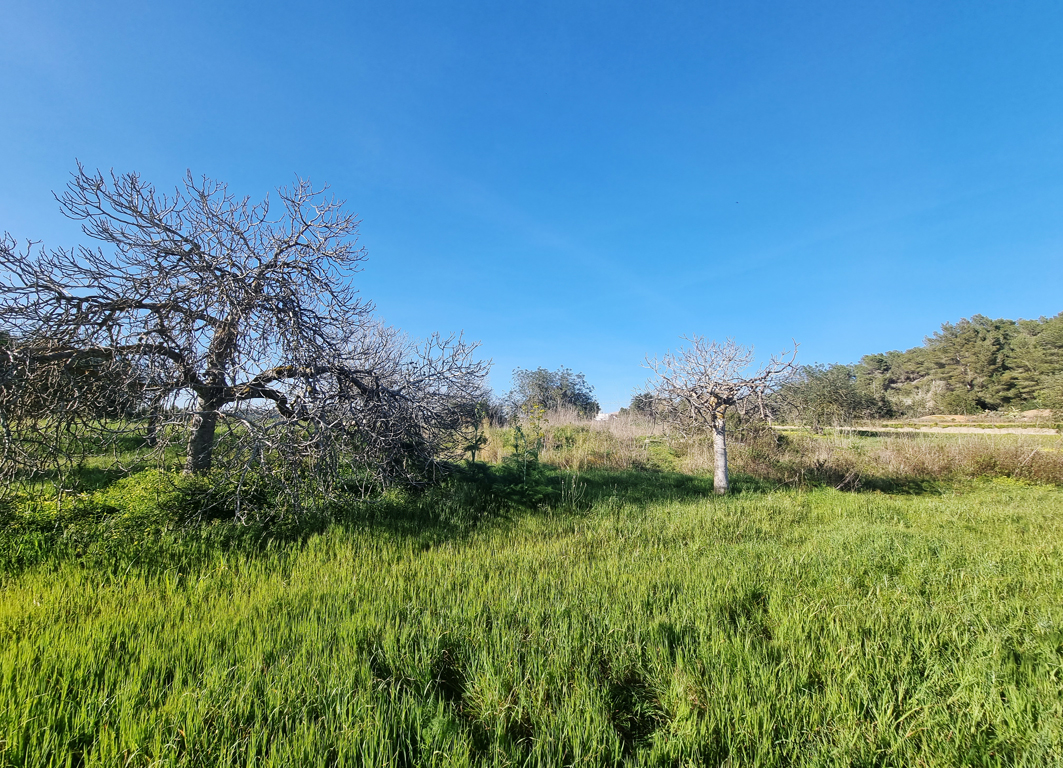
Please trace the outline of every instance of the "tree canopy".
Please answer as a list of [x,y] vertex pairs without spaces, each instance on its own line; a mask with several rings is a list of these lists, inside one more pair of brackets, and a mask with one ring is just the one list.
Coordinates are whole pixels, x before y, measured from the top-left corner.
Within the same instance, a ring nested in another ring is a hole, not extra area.
[[593,387],[587,382],[583,373],[575,373],[564,366],[553,371],[540,367],[534,370],[517,368],[513,371],[513,386],[507,398],[512,407],[519,408],[538,406],[547,411],[566,408],[574,409],[582,418],[592,418],[598,414],[601,408],[593,396]]
[[[352,280],[367,255],[357,242],[357,221],[341,201],[302,179],[259,203],[235,196],[220,182],[188,175],[174,193],[163,193],[134,173],[105,176],[79,166],[59,200],[66,215],[82,222],[83,233],[108,247],[45,250],[32,242],[20,250],[10,234],[0,240],[0,328],[9,342],[0,349],[0,416],[14,438],[7,440],[2,466],[7,473],[39,470],[47,461],[71,456],[71,445],[101,444],[138,433],[161,460],[168,444],[183,445],[185,472],[202,473],[219,467],[243,473],[257,467],[278,478],[290,471],[328,485],[346,471],[382,482],[422,478],[457,440],[472,403],[482,399],[488,364],[474,358],[476,346],[457,337],[434,337],[418,345],[374,319],[372,304],[360,298]],[[121,413],[100,406],[109,399],[121,403]]]
[[800,366],[789,380],[784,383],[774,395],[772,406],[786,419],[806,424],[816,431],[829,426],[841,426],[851,424],[854,420],[888,416],[891,412],[888,401],[860,387],[852,366],[835,364],[830,366],[815,365]]
[[670,351],[659,357],[646,357],[645,366],[653,372],[653,395],[657,412],[682,434],[708,429],[712,431],[714,448],[714,492],[726,494],[729,488],[726,441],[726,417],[732,407],[742,413],[755,412],[765,417],[768,412],[767,398],[794,372],[797,351],[796,341],[791,351],[772,357],[756,371],[749,370],[754,360],[754,348],[737,344],[732,338],[719,342],[696,335],[684,337],[689,345],[674,352]]
[[865,355],[852,370],[859,390],[874,398],[884,398],[894,412],[904,415],[923,415],[929,413],[971,413],[1009,408],[1057,408],[1063,375],[1063,317],[1063,313],[1052,317],[1033,320],[991,319],[980,314],[944,325],[920,346],[908,350]]

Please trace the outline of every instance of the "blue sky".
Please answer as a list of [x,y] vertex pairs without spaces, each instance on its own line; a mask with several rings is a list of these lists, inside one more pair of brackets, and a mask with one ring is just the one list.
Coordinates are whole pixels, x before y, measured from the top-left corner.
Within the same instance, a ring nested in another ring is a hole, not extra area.
[[862,354],[917,345],[944,322],[979,313],[996,317],[1035,317],[1063,312],[1063,3],[918,2],[480,3],[63,2],[6,0],[0,24],[0,229],[56,247],[85,240],[62,216],[50,192],[62,188],[77,157],[89,167],[135,170],[162,187],[175,185],[186,169],[227,181],[235,191],[258,197],[300,175],[329,184],[359,214],[370,259],[356,281],[386,320],[416,336],[463,329],[494,362],[493,385],[504,391],[513,367],[566,366],[585,373],[607,411],[620,407],[646,378],[642,358],[676,346],[682,333],[735,338],[765,354],[798,339],[803,362],[855,361]]

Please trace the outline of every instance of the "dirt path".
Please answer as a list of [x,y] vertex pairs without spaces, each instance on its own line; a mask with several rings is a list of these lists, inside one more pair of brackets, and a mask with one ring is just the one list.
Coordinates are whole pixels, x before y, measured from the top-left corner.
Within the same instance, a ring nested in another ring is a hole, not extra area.
[[[837,432],[912,433],[976,434],[1045,435],[1055,435],[1059,434],[1056,429],[1041,427],[1011,427],[991,428],[964,426],[886,427],[871,426],[867,427],[838,428]],[[805,428],[797,426],[786,426],[778,425],[777,429],[788,430],[797,430]]]

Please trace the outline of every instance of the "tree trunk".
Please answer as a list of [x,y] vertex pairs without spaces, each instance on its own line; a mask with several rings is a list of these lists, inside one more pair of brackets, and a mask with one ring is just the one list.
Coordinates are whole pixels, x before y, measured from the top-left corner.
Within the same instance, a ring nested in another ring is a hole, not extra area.
[[725,419],[721,416],[715,419],[712,425],[713,433],[714,459],[714,493],[719,494],[727,494],[729,487],[728,479],[725,425]]
[[157,401],[153,401],[150,407],[145,442],[148,447],[155,448],[158,443],[158,435],[161,418],[161,404]]
[[215,403],[204,401],[201,397],[197,403],[197,413],[193,419],[192,426],[192,432],[188,445],[185,470],[185,474],[196,474],[208,471],[212,465],[212,455],[215,439],[215,435],[219,414],[219,406]]

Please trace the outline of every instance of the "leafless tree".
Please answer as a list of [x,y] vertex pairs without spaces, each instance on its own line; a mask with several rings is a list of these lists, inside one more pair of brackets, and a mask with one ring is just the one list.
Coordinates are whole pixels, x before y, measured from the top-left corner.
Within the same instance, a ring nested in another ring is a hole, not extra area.
[[482,398],[488,364],[473,357],[476,346],[459,337],[435,337],[419,346],[372,318],[373,305],[359,297],[350,279],[367,255],[357,244],[357,222],[340,201],[302,179],[259,204],[232,195],[224,184],[189,174],[173,194],[162,194],[135,174],[92,174],[80,165],[59,200],[65,215],[80,221],[85,234],[112,247],[111,253],[85,247],[47,251],[32,243],[20,249],[9,235],[0,240],[0,334],[0,418],[5,440],[2,469],[8,475],[37,471],[83,450],[127,449],[134,434],[159,458],[176,441],[182,446],[185,473],[197,474],[224,467],[240,479],[257,466],[275,477],[293,473],[319,484],[424,478],[459,440],[470,403]]
[[754,348],[737,345],[732,338],[720,343],[695,335],[683,338],[690,346],[675,352],[668,352],[661,358],[647,357],[645,364],[656,376],[652,384],[655,407],[662,418],[681,431],[697,432],[708,428],[712,430],[714,449],[714,492],[724,495],[729,489],[725,422],[727,410],[733,407],[743,413],[754,409],[766,417],[765,397],[795,369],[797,345],[795,341],[793,349],[770,359],[764,366],[752,373],[746,373],[754,360]]

